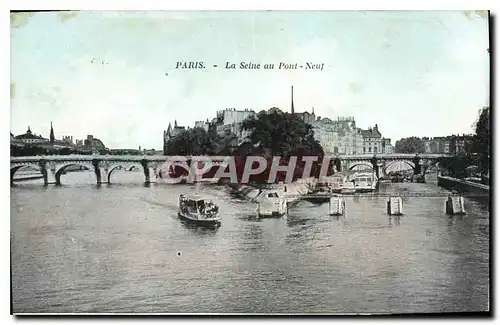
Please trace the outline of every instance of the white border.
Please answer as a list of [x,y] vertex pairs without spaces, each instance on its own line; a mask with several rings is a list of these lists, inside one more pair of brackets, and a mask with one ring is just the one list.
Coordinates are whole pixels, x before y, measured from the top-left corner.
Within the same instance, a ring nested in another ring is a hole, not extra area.
[[[66,9],[89,10],[468,10],[472,9],[479,10],[491,9],[493,14],[500,13],[498,8],[500,1],[486,0],[477,0],[473,1],[457,0],[440,1],[436,0],[378,1],[362,0],[331,2],[327,2],[323,0],[287,1],[254,0],[246,1],[208,1],[200,0],[187,2],[166,0],[150,1],[145,0],[127,1],[116,0],[112,1],[92,0],[83,1],[61,0],[20,0],[16,1],[1,1],[0,7],[5,7],[0,16],[1,24],[0,48],[5,49],[10,48],[10,23],[9,10],[47,10]],[[2,240],[1,259],[6,262],[1,269],[2,286],[0,290],[3,299],[1,305],[3,309],[2,316],[10,323],[16,320],[10,315],[10,281],[8,264],[10,248],[10,221],[10,189],[7,184],[11,183],[7,180],[7,158],[1,160],[5,166],[1,166],[5,179],[1,182],[5,189],[4,195],[0,195],[5,212],[1,219],[3,232]],[[3,54],[8,52],[2,65],[3,75],[0,91],[0,98],[4,99],[2,113],[6,115],[1,121],[2,128],[6,128],[1,133],[7,135],[7,129],[10,129],[10,105],[9,101],[10,77],[10,51],[3,50]],[[7,152],[9,146],[6,135],[1,142],[3,152]],[[334,319],[335,322],[353,321],[358,322],[365,319]],[[500,113],[495,115],[495,125],[499,125]],[[500,153],[500,145],[496,144],[495,153]],[[289,319],[274,319],[266,321],[289,321]],[[94,320],[95,323],[103,323],[107,320]],[[495,35],[495,40],[498,45],[498,35]],[[493,262],[497,257],[490,256]],[[143,322],[135,319],[131,322]],[[429,320],[421,319],[427,324]],[[265,320],[254,320],[259,323]],[[48,318],[45,322],[52,321]],[[497,92],[497,86],[493,91]],[[372,321],[378,319],[367,319]],[[495,194],[496,199],[499,194]],[[64,321],[74,321],[70,319]]]

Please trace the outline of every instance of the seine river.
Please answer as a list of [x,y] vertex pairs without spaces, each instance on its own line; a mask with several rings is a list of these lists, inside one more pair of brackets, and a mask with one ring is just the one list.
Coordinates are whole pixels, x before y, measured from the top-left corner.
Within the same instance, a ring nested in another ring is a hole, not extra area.
[[[405,201],[405,216],[389,218],[386,214],[385,197],[350,197],[346,199],[346,217],[328,217],[328,204],[317,205],[304,201],[292,208],[288,217],[256,220],[256,205],[230,197],[225,187],[203,186],[199,191],[220,205],[222,226],[215,230],[187,226],[176,217],[178,196],[194,190],[194,186],[157,184],[144,188],[142,172],[115,172],[112,180],[117,184],[95,187],[92,173],[76,172],[62,177],[63,186],[43,188],[41,180],[24,182],[11,189],[11,245],[12,299],[13,313],[77,313],[81,312],[172,313],[409,313],[479,311],[489,310],[489,214],[487,204],[467,200],[469,214],[464,217],[449,217],[444,214],[444,197],[411,198]],[[399,183],[382,185],[380,192],[415,192],[444,193],[436,184]]]

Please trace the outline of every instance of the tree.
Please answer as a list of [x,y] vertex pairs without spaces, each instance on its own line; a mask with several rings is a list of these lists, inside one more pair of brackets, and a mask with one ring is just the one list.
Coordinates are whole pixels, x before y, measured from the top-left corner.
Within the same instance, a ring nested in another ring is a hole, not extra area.
[[425,144],[423,140],[417,137],[411,137],[407,138],[403,138],[400,140],[396,141],[395,146],[395,152],[400,153],[421,153],[425,152]]
[[476,133],[473,138],[471,147],[473,153],[477,154],[477,163],[479,167],[482,172],[486,171],[490,169],[490,135],[491,137],[490,128],[490,107],[485,107],[480,110],[479,118],[476,122]]
[[251,131],[250,137],[250,143],[255,147],[260,148],[261,152],[267,151],[271,156],[303,156],[316,155],[321,156],[325,154],[319,142],[314,137],[314,132],[311,125],[304,123],[298,116],[291,114],[274,112],[270,113],[263,111],[254,116],[247,118],[242,124],[242,128]]
[[209,136],[207,132],[202,128],[194,128],[183,131],[168,141],[165,155],[201,155],[212,154],[214,153],[215,145],[213,141]]

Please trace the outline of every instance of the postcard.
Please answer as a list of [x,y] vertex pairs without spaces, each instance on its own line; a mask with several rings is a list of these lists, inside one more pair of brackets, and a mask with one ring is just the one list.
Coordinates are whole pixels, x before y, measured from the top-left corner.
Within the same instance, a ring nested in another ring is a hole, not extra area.
[[11,290],[11,314],[49,314],[295,314],[322,315],[474,313],[490,314],[490,183],[491,159],[489,11],[49,11],[45,12],[11,12],[11,122],[10,126]]

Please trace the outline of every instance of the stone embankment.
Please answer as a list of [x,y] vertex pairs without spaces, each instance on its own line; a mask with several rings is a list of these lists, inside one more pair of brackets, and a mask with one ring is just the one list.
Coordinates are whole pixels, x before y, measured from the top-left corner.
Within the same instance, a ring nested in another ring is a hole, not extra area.
[[277,184],[261,184],[227,184],[227,185],[235,195],[247,200],[254,202],[258,202],[261,198],[263,194],[270,190],[278,192],[280,197],[285,197],[289,203],[299,201],[301,196],[307,195],[315,185],[315,179],[309,178],[311,179],[300,179],[289,184],[285,184],[281,183]]

